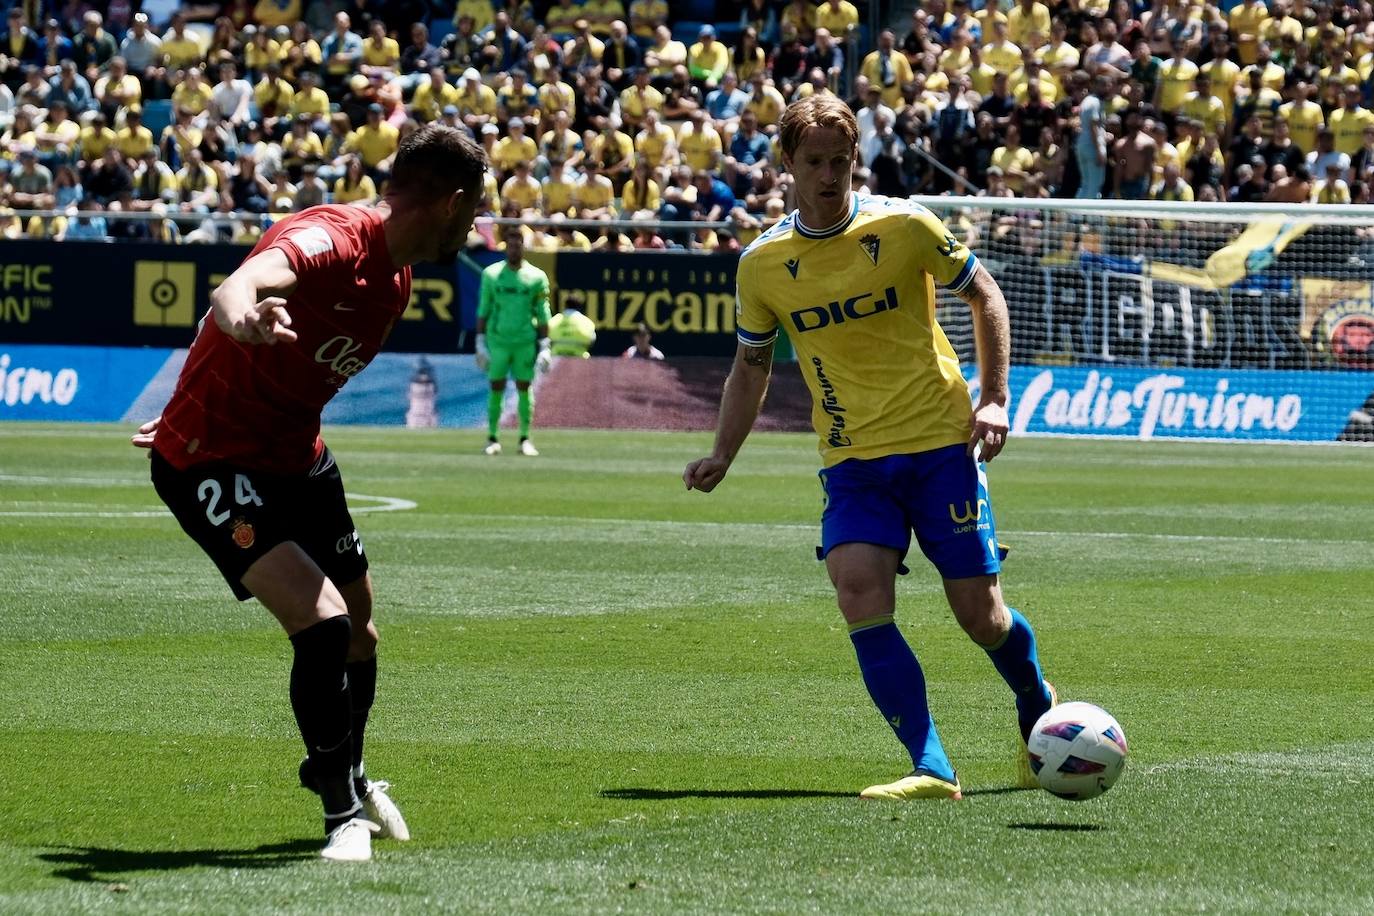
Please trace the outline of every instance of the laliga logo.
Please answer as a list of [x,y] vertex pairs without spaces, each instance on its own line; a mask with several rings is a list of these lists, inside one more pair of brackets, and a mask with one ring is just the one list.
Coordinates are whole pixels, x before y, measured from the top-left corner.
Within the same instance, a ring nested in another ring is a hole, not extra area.
[[314,358],[318,363],[327,364],[335,374],[346,380],[358,374],[367,365],[367,361],[353,356],[362,347],[362,343],[355,343],[352,338],[340,335],[333,338],[321,345],[316,352]]

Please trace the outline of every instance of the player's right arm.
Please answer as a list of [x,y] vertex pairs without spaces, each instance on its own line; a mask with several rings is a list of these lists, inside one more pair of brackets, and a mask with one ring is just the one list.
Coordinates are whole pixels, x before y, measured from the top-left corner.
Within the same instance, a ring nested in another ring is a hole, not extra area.
[[737,288],[737,328],[739,339],[735,359],[723,392],[715,442],[711,455],[688,464],[683,476],[686,488],[710,492],[721,482],[754,425],[762,406],[771,372],[772,357],[777,331],[777,320],[757,296],[758,283],[754,282],[756,260],[743,258],[739,262]]
[[211,293],[212,311],[217,328],[239,342],[254,344],[274,344],[280,341],[296,341],[297,334],[290,329],[291,319],[285,308],[287,298],[296,288],[298,278],[282,249],[273,247],[265,250],[247,260]]
[[751,430],[761,409],[771,372],[773,342],[754,347],[741,342],[738,346],[733,366],[724,388],[714,446],[711,454],[688,465],[682,476],[687,488],[710,492],[720,483]]

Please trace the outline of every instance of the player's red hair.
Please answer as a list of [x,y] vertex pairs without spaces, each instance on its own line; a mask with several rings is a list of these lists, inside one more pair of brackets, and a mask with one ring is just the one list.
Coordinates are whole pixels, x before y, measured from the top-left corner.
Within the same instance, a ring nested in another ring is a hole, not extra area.
[[787,107],[780,121],[781,152],[790,159],[794,154],[806,130],[813,126],[840,130],[848,139],[851,147],[857,148],[858,138],[858,127],[855,115],[844,101],[829,93],[817,93],[792,103]]

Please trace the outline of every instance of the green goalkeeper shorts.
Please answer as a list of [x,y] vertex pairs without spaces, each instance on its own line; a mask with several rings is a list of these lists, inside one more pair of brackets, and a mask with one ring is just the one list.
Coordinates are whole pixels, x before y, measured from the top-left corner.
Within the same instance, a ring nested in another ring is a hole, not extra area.
[[496,382],[512,377],[518,382],[532,382],[535,372],[536,344],[533,340],[526,344],[508,345],[489,339],[487,344],[490,357],[488,373],[489,381]]

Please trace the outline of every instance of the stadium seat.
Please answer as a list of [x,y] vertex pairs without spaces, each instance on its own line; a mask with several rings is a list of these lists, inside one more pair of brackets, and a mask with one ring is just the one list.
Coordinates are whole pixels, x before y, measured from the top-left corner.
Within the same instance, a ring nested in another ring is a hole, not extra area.
[[732,49],[738,42],[743,30],[737,21],[731,21],[727,22],[720,22],[715,24],[717,39]]
[[451,17],[435,16],[428,23],[430,43],[438,47],[446,37],[456,30]]
[[676,4],[674,12],[686,19],[705,21],[714,21],[716,12],[716,0],[686,0],[680,4]]
[[172,121],[173,106],[170,99],[158,99],[144,102],[142,110],[142,123],[151,133],[155,140],[161,137],[163,131]]
[[699,40],[699,33],[701,28],[705,23],[701,21],[684,21],[675,22],[672,27],[672,39],[685,43],[688,48]]

